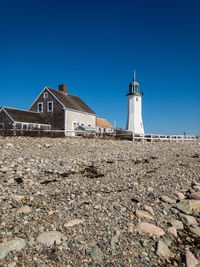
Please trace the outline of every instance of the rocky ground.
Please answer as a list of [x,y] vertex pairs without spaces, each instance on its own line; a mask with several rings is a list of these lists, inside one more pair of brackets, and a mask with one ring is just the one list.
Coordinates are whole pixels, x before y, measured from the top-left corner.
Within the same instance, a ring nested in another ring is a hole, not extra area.
[[73,138],[53,139],[43,138],[39,139],[18,137],[19,138],[0,138],[0,266],[16,267],[77,266],[110,266],[114,267],[143,266],[185,266],[190,267],[199,266],[200,260],[200,142],[196,141],[181,143],[143,143],[137,142]]

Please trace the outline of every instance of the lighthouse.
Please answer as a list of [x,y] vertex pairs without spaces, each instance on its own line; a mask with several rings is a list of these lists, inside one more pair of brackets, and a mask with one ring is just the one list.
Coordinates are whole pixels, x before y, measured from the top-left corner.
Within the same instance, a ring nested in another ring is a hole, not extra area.
[[136,80],[136,74],[134,70],[134,77],[132,81],[129,85],[129,91],[127,95],[128,99],[128,109],[127,126],[127,130],[133,132],[133,134],[144,134],[144,130],[142,118],[142,98],[143,94],[140,90],[139,84]]

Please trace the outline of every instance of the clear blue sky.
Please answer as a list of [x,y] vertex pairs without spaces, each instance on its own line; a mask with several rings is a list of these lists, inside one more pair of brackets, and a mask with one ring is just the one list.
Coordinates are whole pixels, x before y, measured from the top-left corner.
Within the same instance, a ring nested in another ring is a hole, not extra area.
[[112,124],[115,119],[118,127],[125,127],[127,112],[127,100],[125,95],[128,91],[128,85],[132,78],[134,67],[137,72],[137,78],[144,93],[143,102],[143,119],[146,133],[181,133],[185,131],[189,133],[200,134],[200,0],[194,0],[103,0],[15,0],[1,0],[0,5],[0,106],[9,106],[27,109],[45,85],[55,88],[61,83],[67,84],[70,93],[80,96],[99,116],[108,118]]

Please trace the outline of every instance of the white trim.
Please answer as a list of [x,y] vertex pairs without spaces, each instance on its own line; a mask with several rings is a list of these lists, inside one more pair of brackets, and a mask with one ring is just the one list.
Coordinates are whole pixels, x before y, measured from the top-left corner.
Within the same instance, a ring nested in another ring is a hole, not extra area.
[[77,112],[91,115],[96,116],[98,115],[96,113],[92,113],[88,112],[80,111],[74,109],[70,109],[64,106],[62,102],[60,101],[59,100],[53,93],[53,91],[52,93],[46,85],[45,87],[38,96],[33,102],[29,108],[28,110],[30,110],[30,109],[35,103],[43,92],[46,90],[60,103],[62,107],[68,110],[74,111]]
[[45,99],[48,98],[48,92],[44,92],[43,95],[44,100]]
[[27,124],[25,123],[32,124],[36,124],[40,125],[51,126],[50,124],[43,124],[34,122],[34,123],[27,122],[15,121],[13,122],[18,123],[24,124],[22,123]]
[[[7,107],[8,106],[3,106],[2,109],[9,109],[22,111],[27,112],[37,113],[38,115],[38,112],[34,111],[21,109],[17,108]],[[1,110],[0,109],[0,111],[1,111]]]
[[67,125],[67,110],[65,107],[64,112],[64,125],[65,123],[64,127],[65,131],[65,135],[66,135]]
[[48,87],[46,85],[44,88],[37,97],[32,103],[30,107],[29,106],[28,110],[28,112],[31,108],[35,103],[43,92],[47,89],[48,91]]
[[[54,102],[52,101],[48,101],[47,104],[47,112],[53,112],[54,108]],[[49,110],[49,103],[52,103],[52,110]]]
[[15,122],[11,116],[9,114],[3,107],[0,112],[3,110],[9,117],[13,122]]
[[[44,103],[42,102],[38,102],[37,105],[37,113],[43,113],[44,111]],[[42,105],[42,111],[39,110],[39,105]]]

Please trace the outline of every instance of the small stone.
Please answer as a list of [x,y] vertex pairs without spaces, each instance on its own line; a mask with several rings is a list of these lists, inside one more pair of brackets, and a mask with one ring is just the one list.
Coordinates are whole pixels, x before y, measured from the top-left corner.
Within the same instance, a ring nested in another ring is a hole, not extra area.
[[136,212],[135,213],[138,218],[144,218],[152,220],[154,220],[154,218],[149,212],[140,210],[136,210]]
[[7,167],[2,167],[0,170],[0,172],[5,173],[9,171],[9,168]]
[[6,241],[2,243],[0,243],[0,259],[4,259],[7,255],[9,253],[12,251],[19,251],[25,247],[26,245],[26,243],[24,239],[20,238],[18,238],[8,241]]
[[172,219],[170,222],[170,223],[174,228],[178,230],[181,229],[181,230],[184,229],[183,223],[182,222],[178,220]]
[[82,219],[74,219],[72,220],[71,220],[64,224],[64,226],[65,228],[72,227],[79,224],[83,224],[84,222],[84,220]]
[[155,214],[152,207],[147,205],[144,205],[144,210],[148,212],[153,216],[155,215]]
[[39,235],[37,238],[37,242],[38,242],[45,245],[50,246],[54,244],[54,243],[58,244],[62,241],[65,240],[65,235],[58,231],[47,231],[49,232],[44,232],[40,234]]
[[170,204],[175,204],[176,202],[176,200],[172,199],[167,196],[162,196],[161,199],[163,202]]
[[17,201],[22,201],[25,197],[26,196],[20,195],[13,195],[12,198]]
[[167,231],[169,234],[174,236],[177,237],[177,231],[175,227],[169,227],[167,230]]
[[103,254],[99,247],[98,246],[94,246],[91,250],[90,255],[91,258],[93,262],[94,262],[98,264],[102,264],[103,262]]
[[185,197],[185,195],[181,192],[176,192],[176,194],[179,200],[183,200]]
[[31,207],[27,206],[24,206],[22,207],[17,210],[17,214],[28,214],[32,211]]
[[45,148],[50,148],[51,146],[51,145],[47,143],[45,144],[44,145]]
[[129,234],[133,234],[134,230],[134,227],[132,223],[129,223],[128,225],[128,229],[127,230]]
[[185,255],[186,259],[186,267],[197,267],[198,263],[198,262],[194,255],[188,250],[186,253],[186,257]]
[[140,232],[145,233],[147,233],[153,236],[159,237],[165,234],[164,230],[159,227],[156,226],[152,224],[144,222],[141,222],[137,224],[136,229],[137,230]]
[[184,222],[189,226],[192,225],[196,225],[197,227],[198,223],[195,217],[193,217],[193,216],[180,213],[179,215],[180,217],[183,221]]
[[197,236],[200,237],[200,227],[193,227],[195,228],[191,227],[190,226],[190,231]]
[[156,254],[160,257],[165,258],[163,259],[168,259],[173,258],[174,255],[166,245],[161,241],[159,241],[157,245],[157,247]]
[[182,201],[176,204],[176,208],[183,212],[184,213],[188,214],[192,214],[195,211],[200,212],[200,200],[182,200]]
[[200,200],[200,191],[196,191],[198,192],[193,192],[191,195],[191,199],[193,199]]
[[6,146],[12,148],[14,145],[11,143],[7,143]]
[[193,186],[193,189],[196,191],[200,191],[200,185],[195,185],[197,186]]

